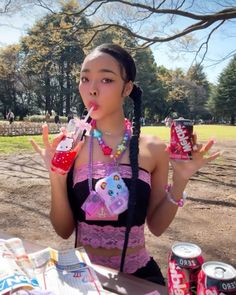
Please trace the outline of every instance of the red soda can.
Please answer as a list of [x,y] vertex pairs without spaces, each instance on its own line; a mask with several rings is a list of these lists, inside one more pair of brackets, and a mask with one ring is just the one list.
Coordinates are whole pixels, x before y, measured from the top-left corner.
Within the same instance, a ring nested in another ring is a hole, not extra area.
[[226,294],[235,295],[236,293],[236,271],[234,267],[228,264],[220,262],[214,261],[210,261],[204,263],[201,270],[198,275],[198,279],[197,294],[200,295],[222,295]]
[[183,242],[178,242],[173,245],[169,256],[168,263],[167,277],[168,281],[168,295],[188,295],[197,294],[197,285],[198,273],[200,272],[203,261],[202,252],[199,246],[191,243]]
[[191,160],[192,158],[192,151],[193,143],[192,145],[193,126],[193,122],[190,120],[182,118],[180,118],[172,121],[171,128],[171,134],[169,150],[170,150],[170,158],[176,160]]

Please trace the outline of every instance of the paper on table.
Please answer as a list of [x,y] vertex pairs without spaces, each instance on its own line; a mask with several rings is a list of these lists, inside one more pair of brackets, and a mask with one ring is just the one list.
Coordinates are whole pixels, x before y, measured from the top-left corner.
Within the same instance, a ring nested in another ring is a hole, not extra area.
[[27,254],[20,239],[13,238],[8,240],[0,240],[0,295],[21,288],[21,290],[33,290],[48,291],[56,295],[80,295],[78,294],[94,295],[103,294],[103,289],[98,279],[96,274],[92,268],[88,256],[83,248],[79,248],[61,251],[56,250],[51,248],[47,248],[31,254]]
[[35,267],[36,277],[42,290],[47,290],[59,295],[89,294],[94,295],[101,294],[102,287],[95,273],[90,265],[89,259],[84,249],[82,248],[73,249],[62,251],[58,251],[48,248],[29,255]]
[[24,249],[23,245],[22,240],[15,238],[8,240],[0,240],[0,295],[4,294],[8,292],[13,291],[19,288],[24,288],[29,290],[38,287],[38,283],[35,279],[34,271],[30,260]]

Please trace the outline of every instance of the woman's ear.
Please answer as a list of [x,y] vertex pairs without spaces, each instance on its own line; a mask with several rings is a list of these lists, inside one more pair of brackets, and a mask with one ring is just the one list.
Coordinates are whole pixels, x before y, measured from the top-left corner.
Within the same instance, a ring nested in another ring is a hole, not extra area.
[[133,88],[133,83],[134,82],[130,81],[126,83],[123,91],[123,96],[125,97],[129,96],[129,95],[131,92]]

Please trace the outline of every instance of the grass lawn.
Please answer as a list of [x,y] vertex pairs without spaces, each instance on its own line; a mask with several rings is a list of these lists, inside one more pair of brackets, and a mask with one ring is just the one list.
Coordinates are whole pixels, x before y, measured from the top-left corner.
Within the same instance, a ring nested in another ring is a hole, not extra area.
[[[236,140],[236,126],[218,125],[195,125],[193,130],[197,133],[199,141],[205,141],[211,138],[215,139],[216,141],[221,140],[219,141],[226,140]],[[30,138],[34,138],[37,143],[42,143],[41,136],[40,135],[36,136],[24,136],[0,137],[0,154],[7,154],[21,152],[25,151],[29,152],[34,150],[33,149],[29,141]],[[169,142],[169,138],[170,128],[163,126],[153,126],[149,127],[142,127],[142,133],[155,135],[161,138],[167,143]],[[53,137],[53,135],[50,136]]]
[[[223,140],[236,140],[236,126],[218,125],[194,125],[194,132],[196,132],[199,141],[205,141],[208,139],[213,139],[222,141]],[[169,142],[170,134],[170,129],[169,127],[161,126],[155,127],[157,126],[153,126],[151,127],[142,127],[142,133],[147,134],[152,134],[157,136],[162,139],[166,142]]]
[[[10,136],[12,137],[5,136],[1,136],[0,139],[0,154],[9,154],[14,153],[27,151],[26,152],[34,151],[32,146],[29,140],[32,138],[38,143],[41,144],[42,142],[42,136],[40,135],[36,135],[38,136]],[[53,135],[50,135],[50,137],[53,137]]]

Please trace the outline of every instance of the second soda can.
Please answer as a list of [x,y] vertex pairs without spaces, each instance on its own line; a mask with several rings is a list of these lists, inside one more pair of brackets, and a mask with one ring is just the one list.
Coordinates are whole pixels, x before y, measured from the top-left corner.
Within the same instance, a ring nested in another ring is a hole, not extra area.
[[234,267],[228,264],[221,262],[213,261],[206,262],[202,265],[202,269],[198,276],[198,295],[235,295],[236,293],[236,271]]
[[197,276],[201,269],[203,262],[202,252],[199,246],[191,243],[182,242],[178,242],[173,245],[169,257],[167,278],[168,276],[168,295],[188,295],[197,294]]

